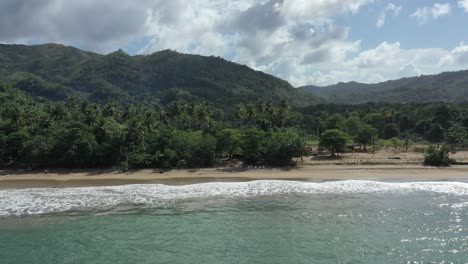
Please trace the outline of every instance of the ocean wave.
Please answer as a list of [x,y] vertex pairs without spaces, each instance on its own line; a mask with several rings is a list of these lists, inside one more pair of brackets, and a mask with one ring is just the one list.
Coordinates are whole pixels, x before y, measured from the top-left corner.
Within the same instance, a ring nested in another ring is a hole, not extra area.
[[181,186],[171,186],[158,184],[150,185],[132,185],[105,187],[68,188],[51,188],[8,190],[0,190],[0,217],[34,215],[94,210],[103,211],[118,207],[146,206],[154,208],[169,206],[175,202],[203,198],[234,198],[289,194],[370,194],[374,193],[385,194],[407,194],[415,192],[427,192],[460,196],[468,196],[468,183],[454,182],[427,182],[393,183],[366,181],[344,181],[317,183],[282,181],[254,181],[238,183],[205,183]]

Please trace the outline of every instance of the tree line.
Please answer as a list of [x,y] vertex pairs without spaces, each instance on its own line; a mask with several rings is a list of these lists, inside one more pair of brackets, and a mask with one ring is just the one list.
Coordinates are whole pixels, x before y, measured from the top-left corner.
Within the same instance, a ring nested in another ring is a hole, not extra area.
[[1,167],[16,166],[80,168],[117,166],[137,168],[207,167],[215,165],[218,160],[237,158],[246,164],[289,165],[293,157],[301,157],[305,144],[304,138],[296,128],[283,125],[290,106],[286,102],[278,106],[268,105],[269,117],[264,112],[265,126],[257,126],[253,119],[259,117],[260,111],[248,112],[249,105],[237,114],[242,123],[239,127],[237,121],[228,122],[223,111],[215,108],[207,102],[192,102],[176,101],[163,106],[156,104],[136,104],[124,105],[115,101],[103,105],[72,99],[63,102],[41,101],[34,100],[19,90],[3,85],[0,89],[0,163]]
[[116,101],[100,104],[70,98],[63,101],[51,101],[44,99],[33,98],[21,91],[6,85],[0,85],[0,167],[25,166],[47,168],[51,167],[82,168],[119,166],[123,168],[154,168],[209,167],[223,161],[238,161],[251,165],[284,166],[307,154],[309,142],[319,140],[322,147],[328,149],[332,155],[344,151],[343,147],[347,142],[361,145],[364,152],[371,146],[375,147],[385,140],[391,144],[409,144],[413,142],[426,141],[436,143],[444,142],[456,146],[465,146],[468,141],[468,105],[443,103],[398,105],[370,104],[356,106],[322,105],[292,109],[288,101],[259,100],[255,103],[239,104],[231,109],[220,110],[208,101],[176,100],[163,105],[155,103],[135,104],[123,104]]
[[371,103],[360,105],[319,105],[301,109],[304,121],[304,128],[307,133],[320,137],[322,133],[328,130],[339,130],[345,132],[353,142],[365,145],[370,144],[369,138],[381,139],[385,140],[398,139],[404,142],[413,141],[435,143],[446,143],[452,145],[465,147],[468,142],[467,134],[468,120],[468,103],[459,104],[441,103],[409,104],[387,104]]

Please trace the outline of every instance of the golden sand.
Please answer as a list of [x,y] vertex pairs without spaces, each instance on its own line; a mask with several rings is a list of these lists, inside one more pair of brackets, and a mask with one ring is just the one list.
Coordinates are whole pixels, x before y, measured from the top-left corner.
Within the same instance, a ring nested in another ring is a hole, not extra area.
[[455,166],[448,168],[436,168],[417,165],[329,165],[317,166],[303,165],[298,167],[284,168],[251,169],[241,168],[218,168],[162,171],[154,170],[139,170],[126,173],[110,170],[89,170],[85,171],[65,170],[53,170],[46,174],[42,172],[0,172],[0,188],[21,188],[54,187],[107,186],[115,185],[159,183],[163,184],[178,185],[206,182],[263,180],[271,179],[278,180],[322,181],[337,180],[424,180],[446,180],[450,181],[459,180],[468,181],[468,166]]

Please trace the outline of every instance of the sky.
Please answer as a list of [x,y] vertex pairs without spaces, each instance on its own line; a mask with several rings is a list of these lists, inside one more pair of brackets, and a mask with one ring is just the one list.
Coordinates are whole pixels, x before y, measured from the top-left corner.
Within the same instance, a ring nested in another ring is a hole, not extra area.
[[169,49],[184,53],[218,56],[271,74],[286,80],[295,86],[310,85],[325,85],[353,81],[372,83],[405,77],[468,69],[468,0],[272,0],[44,0],[0,0],[0,44],[26,44],[59,43],[105,54],[121,49],[130,54],[149,54],[160,50]]

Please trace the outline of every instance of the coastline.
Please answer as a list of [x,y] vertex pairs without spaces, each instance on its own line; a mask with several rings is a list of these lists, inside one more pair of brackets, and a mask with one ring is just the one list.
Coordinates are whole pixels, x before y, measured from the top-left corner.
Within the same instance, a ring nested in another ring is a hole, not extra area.
[[83,187],[98,186],[111,186],[133,184],[152,184],[185,185],[208,182],[238,182],[260,180],[282,180],[316,182],[344,180],[370,180],[393,181],[461,181],[468,182],[468,166],[461,165],[444,168],[427,167],[419,165],[324,165],[315,166],[301,165],[296,167],[284,168],[251,169],[226,167],[218,168],[179,170],[172,170],[161,173],[157,170],[139,170],[121,173],[115,170],[53,170],[47,174],[40,172],[11,172],[3,171],[0,175],[0,189],[49,188]]

